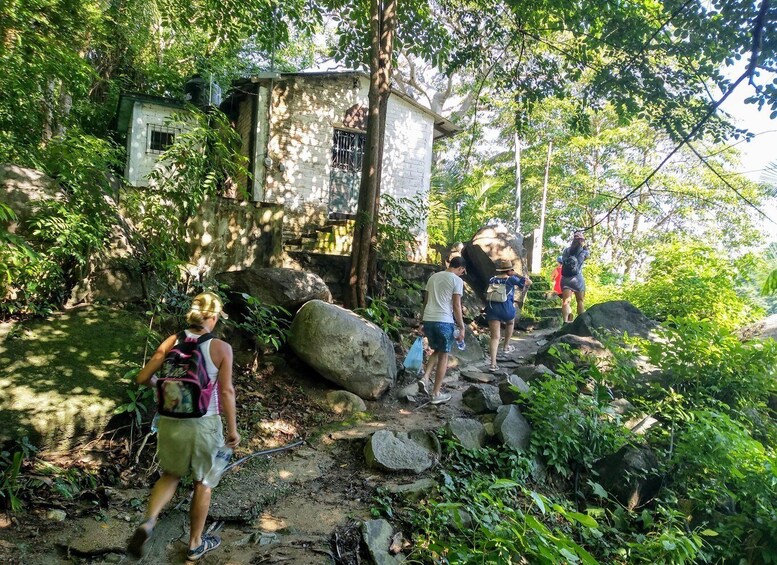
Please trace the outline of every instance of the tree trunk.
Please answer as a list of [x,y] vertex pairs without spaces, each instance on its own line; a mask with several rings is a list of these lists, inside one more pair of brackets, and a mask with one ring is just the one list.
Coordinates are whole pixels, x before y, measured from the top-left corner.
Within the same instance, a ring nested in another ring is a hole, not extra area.
[[396,0],[371,0],[370,19],[371,37],[369,107],[367,127],[367,137],[354,232],[349,275],[349,307],[354,308],[366,306],[370,270],[374,278],[376,273],[375,242],[377,231],[377,220],[379,209],[380,181],[386,111],[391,80],[391,64],[394,34],[396,23]]

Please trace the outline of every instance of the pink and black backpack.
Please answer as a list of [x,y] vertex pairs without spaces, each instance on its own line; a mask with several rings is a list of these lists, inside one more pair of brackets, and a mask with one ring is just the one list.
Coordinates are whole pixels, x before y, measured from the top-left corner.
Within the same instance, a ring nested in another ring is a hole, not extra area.
[[211,381],[207,372],[207,364],[199,346],[214,337],[209,333],[194,337],[188,337],[185,332],[181,332],[176,343],[164,359],[156,385],[157,391],[158,411],[160,415],[176,418],[197,418],[206,415],[217,380]]

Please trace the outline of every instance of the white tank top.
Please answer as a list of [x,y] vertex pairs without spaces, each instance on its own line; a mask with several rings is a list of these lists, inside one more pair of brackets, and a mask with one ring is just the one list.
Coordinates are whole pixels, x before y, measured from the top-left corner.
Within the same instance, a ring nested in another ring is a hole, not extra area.
[[[206,364],[206,370],[211,382],[216,382],[213,391],[208,408],[205,416],[220,415],[219,390],[219,386],[217,381],[218,369],[212,360],[210,352],[211,344],[213,340],[211,339],[200,345],[200,349]],[[200,338],[199,334],[185,330],[187,337],[194,338]]]

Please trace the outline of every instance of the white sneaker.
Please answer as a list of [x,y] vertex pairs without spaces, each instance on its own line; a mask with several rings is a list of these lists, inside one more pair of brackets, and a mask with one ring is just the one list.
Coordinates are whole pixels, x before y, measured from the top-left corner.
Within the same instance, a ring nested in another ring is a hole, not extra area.
[[431,396],[431,394],[429,386],[429,382],[421,378],[418,382],[418,386],[419,392],[426,394],[427,396]]
[[441,392],[435,396],[431,399],[430,403],[435,405],[444,403],[450,401],[453,396],[449,393],[443,393]]

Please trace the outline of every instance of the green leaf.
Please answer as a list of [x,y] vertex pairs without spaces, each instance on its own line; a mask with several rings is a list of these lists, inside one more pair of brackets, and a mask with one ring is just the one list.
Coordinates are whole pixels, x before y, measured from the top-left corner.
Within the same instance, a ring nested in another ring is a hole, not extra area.
[[565,514],[568,519],[572,519],[589,528],[597,528],[598,524],[596,520],[590,516],[577,512],[568,512]]
[[608,494],[606,490],[599,483],[595,482],[589,480],[588,482],[591,487],[594,494],[599,497],[604,499],[608,498]]
[[541,496],[536,493],[537,492],[531,491],[530,494],[531,497],[535,502],[543,514],[547,513],[546,512],[545,504]]

